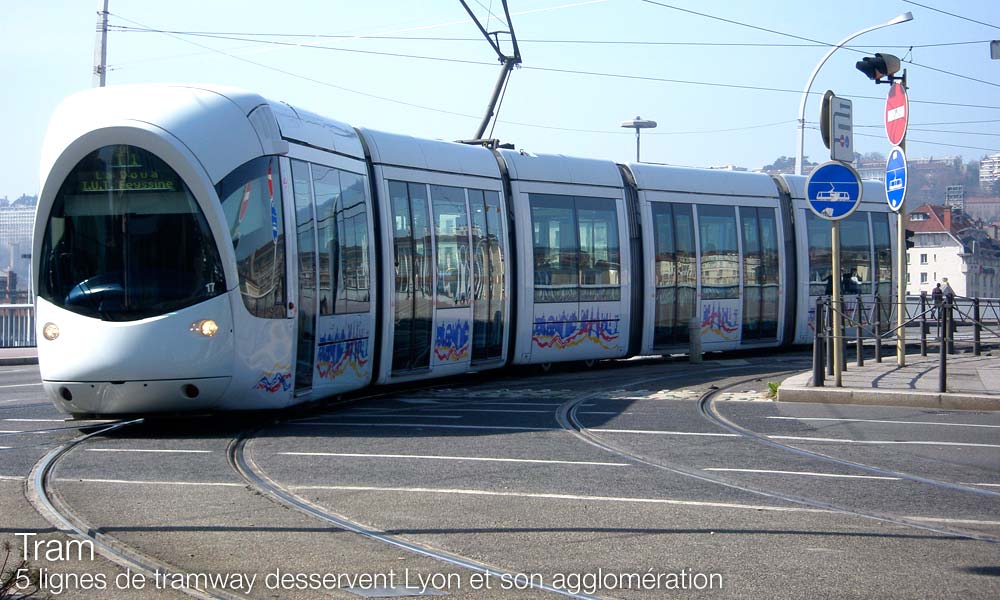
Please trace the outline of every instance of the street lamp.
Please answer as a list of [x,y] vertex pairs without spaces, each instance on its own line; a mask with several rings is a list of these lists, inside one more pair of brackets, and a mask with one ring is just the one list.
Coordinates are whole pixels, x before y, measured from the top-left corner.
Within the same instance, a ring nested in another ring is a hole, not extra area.
[[635,119],[622,122],[621,127],[629,129],[634,128],[636,132],[636,162],[640,162],[640,129],[651,129],[656,127],[657,123],[654,121],[640,118],[638,115]]
[[906,12],[884,23],[863,29],[847,37],[831,48],[815,67],[808,80],[802,95],[798,116],[797,147],[795,174],[802,175],[804,151],[805,109],[811,87],[820,69],[835,51],[839,49],[855,38],[872,31],[897,24],[907,22],[913,19],[912,13]]

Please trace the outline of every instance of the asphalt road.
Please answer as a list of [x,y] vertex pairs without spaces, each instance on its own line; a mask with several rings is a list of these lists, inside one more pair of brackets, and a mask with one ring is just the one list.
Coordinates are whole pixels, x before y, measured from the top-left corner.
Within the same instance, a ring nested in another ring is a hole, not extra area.
[[[338,408],[299,414],[154,421],[89,439],[59,459],[50,477],[51,492],[94,531],[193,578],[228,574],[225,591],[238,598],[341,598],[443,595],[458,598],[557,598],[554,588],[583,597],[630,598],[704,597],[737,598],[997,598],[1000,588],[1000,414],[898,408],[779,403],[766,399],[767,384],[789,370],[808,369],[808,356],[790,353],[779,358],[743,356],[691,366],[684,362],[636,361],[603,364],[590,371],[573,365],[545,375],[519,372],[449,381],[436,388],[390,393]],[[47,451],[80,435],[82,422],[67,423],[42,397],[36,367],[0,368],[0,536],[22,551],[23,540],[65,541],[30,505],[28,472]],[[183,598],[168,582],[149,577],[143,590],[121,585],[125,569],[101,557],[54,557],[43,552],[30,563],[65,580],[64,598]],[[231,463],[235,439],[244,433],[244,457],[278,489],[367,532],[364,536],[289,507],[248,484]],[[107,581],[105,589],[83,590],[85,576]],[[706,409],[732,424],[728,429],[706,416]],[[698,401],[717,386],[712,403]],[[530,580],[550,587],[522,589]]]

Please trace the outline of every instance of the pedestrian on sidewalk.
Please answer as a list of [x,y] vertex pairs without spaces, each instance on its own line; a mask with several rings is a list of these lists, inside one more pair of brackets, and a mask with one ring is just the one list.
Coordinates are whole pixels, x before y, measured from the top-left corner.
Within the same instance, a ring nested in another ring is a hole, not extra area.
[[936,287],[932,290],[933,310],[931,316],[932,319],[940,318],[941,314],[941,308],[942,306],[944,293],[941,287],[941,283],[937,283]]
[[953,289],[948,282],[948,277],[943,277],[942,282],[944,283],[944,287],[942,288],[942,292],[945,298],[951,303],[953,303],[955,298],[955,293]]

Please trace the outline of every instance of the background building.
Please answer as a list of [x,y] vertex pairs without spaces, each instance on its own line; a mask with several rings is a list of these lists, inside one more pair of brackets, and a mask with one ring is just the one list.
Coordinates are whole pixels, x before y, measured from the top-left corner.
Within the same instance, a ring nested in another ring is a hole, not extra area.
[[1000,152],[984,158],[980,161],[980,170],[979,175],[980,187],[984,194],[989,194],[996,195],[1000,194]]
[[973,221],[966,215],[943,206],[925,204],[909,212],[907,229],[914,232],[914,247],[907,250],[907,294],[930,293],[936,285],[946,278],[958,296],[993,298],[1000,297],[1000,245],[988,236],[987,232],[974,226]]
[[12,202],[0,201],[0,304],[9,303],[30,303],[30,264],[32,231],[35,213],[35,198],[26,196]]

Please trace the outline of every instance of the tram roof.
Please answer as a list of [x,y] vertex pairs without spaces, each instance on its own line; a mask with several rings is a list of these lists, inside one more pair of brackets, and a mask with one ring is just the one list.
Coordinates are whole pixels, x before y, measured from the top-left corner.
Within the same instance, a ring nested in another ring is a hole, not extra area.
[[624,182],[616,164],[611,161],[551,154],[532,154],[528,152],[502,149],[500,152],[509,170],[511,178],[517,180],[572,184],[622,188]]
[[368,143],[373,163],[415,169],[494,178],[500,178],[499,166],[491,151],[481,146],[464,144],[439,140],[433,140],[363,128],[362,134]]
[[778,190],[772,178],[767,174],[739,171],[718,170],[637,163],[629,163],[628,167],[634,175],[639,190],[706,194],[725,196],[758,197],[774,198],[778,196]]

